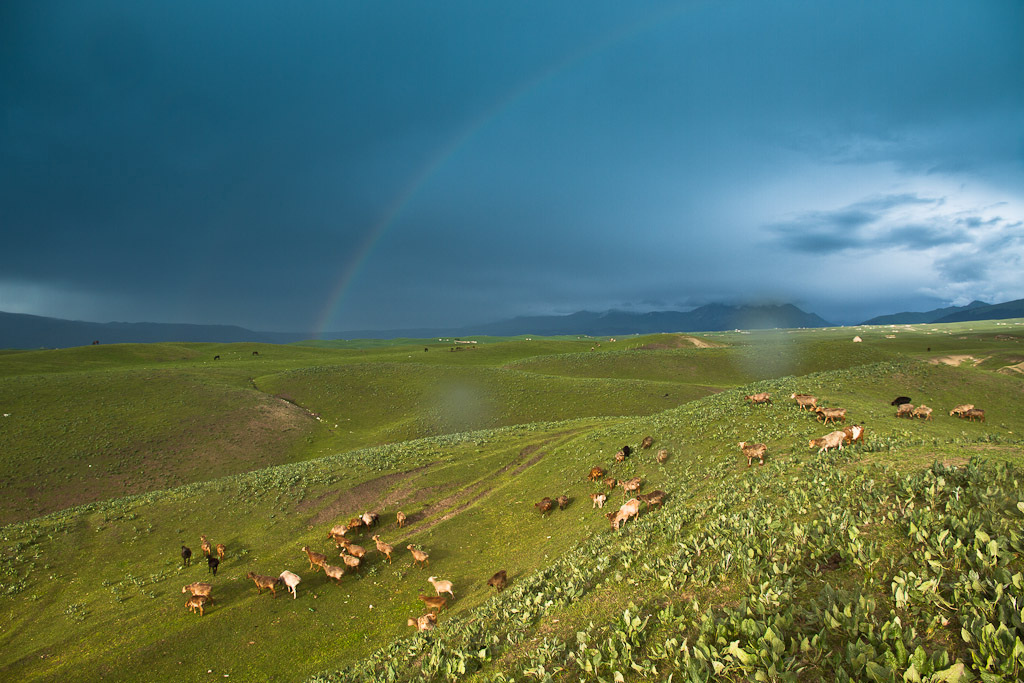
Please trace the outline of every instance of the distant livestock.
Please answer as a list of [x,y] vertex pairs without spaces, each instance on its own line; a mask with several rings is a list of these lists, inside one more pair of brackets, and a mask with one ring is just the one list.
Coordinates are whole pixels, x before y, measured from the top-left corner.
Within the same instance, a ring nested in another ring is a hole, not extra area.
[[974,404],[960,404],[953,408],[949,413],[950,417],[955,415],[963,417],[966,412],[975,408]]
[[985,414],[984,410],[973,408],[964,412],[960,417],[965,417],[972,422],[976,420],[983,422],[985,421]]
[[656,459],[659,464],[663,464],[668,458],[668,453],[667,449],[661,449],[657,452]]
[[905,403],[899,405],[897,410],[896,417],[910,418],[913,417],[914,413],[915,406],[909,403]]
[[863,439],[865,431],[863,425],[852,425],[850,426],[844,427],[843,431],[845,435],[844,442],[848,444],[859,441],[863,444]]
[[590,497],[592,501],[592,508],[603,508],[604,505],[607,499],[606,495],[602,493],[591,493]]
[[753,405],[768,403],[771,403],[771,394],[767,392],[762,392],[754,394],[743,397]]
[[285,570],[279,576],[277,581],[285,584],[288,591],[293,595],[293,599],[297,599],[297,585],[301,582],[301,578],[292,572]]
[[218,558],[211,555],[207,559],[208,569],[215,577],[217,572],[220,562]]
[[602,468],[595,466],[591,470],[588,476],[589,481],[594,481],[599,480],[605,476],[605,472]]
[[898,406],[904,404],[911,403],[911,398],[904,396],[898,396],[889,404],[892,406]]
[[834,431],[821,438],[813,439],[809,441],[810,448],[818,448],[818,454],[827,453],[827,450],[837,448],[842,451],[844,441],[846,435],[844,431]]
[[921,418],[925,420],[932,420],[933,409],[923,404],[914,409],[913,414],[914,418]]
[[506,587],[508,582],[506,570],[499,570],[487,582],[489,586],[493,587],[500,592]]
[[823,421],[823,424],[828,424],[831,420],[833,423],[837,420],[845,422],[846,418],[846,409],[827,408],[818,406],[814,409],[818,419]]
[[181,555],[184,567],[190,566],[192,553],[191,549],[183,545],[181,547]]
[[535,503],[535,507],[539,510],[543,517],[552,511],[554,507],[554,503],[551,498],[545,497],[539,503]]
[[812,410],[816,405],[816,397],[809,394],[792,393],[790,398],[794,399],[801,410],[805,409]]
[[763,466],[764,462],[764,456],[767,450],[767,446],[762,443],[752,443],[743,441],[738,443],[739,447],[748,460],[748,467],[751,466],[753,459],[757,458],[759,460],[759,464]]
[[641,449],[649,449],[653,445],[654,441],[652,436],[645,436],[641,444]]

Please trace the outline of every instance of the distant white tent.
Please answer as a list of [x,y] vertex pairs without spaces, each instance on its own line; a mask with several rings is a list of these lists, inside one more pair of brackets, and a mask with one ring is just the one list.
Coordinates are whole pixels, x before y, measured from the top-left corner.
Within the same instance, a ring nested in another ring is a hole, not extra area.
[[852,341],[855,342],[861,342],[863,341],[861,337],[859,336],[855,336]]

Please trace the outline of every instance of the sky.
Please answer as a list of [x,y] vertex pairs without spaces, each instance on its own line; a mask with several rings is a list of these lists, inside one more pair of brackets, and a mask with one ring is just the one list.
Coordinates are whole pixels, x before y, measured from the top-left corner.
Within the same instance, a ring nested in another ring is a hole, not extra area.
[[390,0],[281,2],[4,0],[0,10],[0,310],[81,320],[229,324],[265,331],[333,332],[472,325],[523,315],[561,315],[583,310],[687,310],[708,303],[792,303],[836,323],[855,323],[878,314],[1024,297],[1024,3],[789,0],[513,2]]

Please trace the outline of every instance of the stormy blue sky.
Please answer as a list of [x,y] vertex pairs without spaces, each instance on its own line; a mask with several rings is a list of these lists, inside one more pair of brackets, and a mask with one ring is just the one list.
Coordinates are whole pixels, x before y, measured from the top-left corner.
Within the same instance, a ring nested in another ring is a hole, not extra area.
[[791,302],[835,322],[855,322],[880,313],[1024,298],[1024,2],[796,2],[447,1],[173,2],[4,0],[0,13],[0,310],[86,320],[238,324],[256,330],[321,331],[471,324],[519,315],[562,314],[582,310],[686,310],[704,303]]

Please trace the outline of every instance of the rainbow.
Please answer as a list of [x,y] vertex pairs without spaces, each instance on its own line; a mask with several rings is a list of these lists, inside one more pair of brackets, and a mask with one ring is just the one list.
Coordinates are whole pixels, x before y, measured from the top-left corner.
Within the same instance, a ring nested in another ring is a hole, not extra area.
[[505,94],[451,139],[416,173],[369,231],[343,267],[338,281],[328,294],[325,305],[314,326],[314,337],[321,338],[325,334],[344,298],[345,294],[369,260],[375,246],[390,227],[394,225],[415,197],[431,178],[475,136],[516,102],[557,75],[610,48],[639,35],[682,13],[690,4],[683,7],[677,7],[657,13],[612,32],[549,65]]

